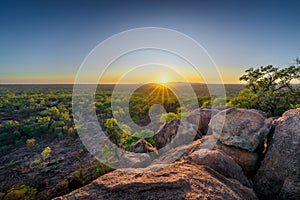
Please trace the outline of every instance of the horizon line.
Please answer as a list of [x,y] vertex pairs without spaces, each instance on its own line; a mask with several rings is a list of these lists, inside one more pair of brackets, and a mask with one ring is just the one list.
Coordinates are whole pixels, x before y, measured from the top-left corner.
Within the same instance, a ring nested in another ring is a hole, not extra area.
[[[0,83],[0,85],[76,85],[74,84],[79,85],[114,85],[118,84],[125,85],[137,85],[154,84],[162,84],[157,82],[153,82],[141,83],[143,82],[135,83],[117,83],[113,82],[101,83],[86,83],[88,82],[80,83],[72,83],[66,82],[58,83],[54,83],[50,82],[52,83]],[[198,84],[230,84],[245,85],[245,83],[231,83],[233,82],[225,83],[214,83],[196,82],[168,82],[163,84],[179,84],[183,83]]]

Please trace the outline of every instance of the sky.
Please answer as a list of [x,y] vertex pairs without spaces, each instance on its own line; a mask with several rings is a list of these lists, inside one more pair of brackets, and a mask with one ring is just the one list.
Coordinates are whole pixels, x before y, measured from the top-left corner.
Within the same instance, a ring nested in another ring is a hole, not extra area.
[[[159,27],[171,29],[184,33],[195,40],[205,48],[218,67],[224,83],[240,83],[238,79],[247,68],[264,66],[270,64],[281,67],[285,67],[293,64],[295,58],[300,55],[300,1],[279,0],[263,1],[259,0],[239,1],[222,0],[174,1],[167,0],[137,1],[117,1],[51,0],[32,1],[0,0],[0,83],[73,83],[77,72],[86,57],[98,44],[115,34],[130,29],[144,27]],[[121,75],[119,71],[125,63],[119,62],[103,77],[104,82],[116,82]],[[135,57],[129,55],[126,60],[128,65],[134,63]],[[194,81],[198,80],[187,73],[187,80]],[[137,82],[142,82],[143,76],[135,75]],[[182,66],[182,71],[187,71],[186,66]],[[161,78],[153,76],[153,81]],[[112,79],[114,73],[120,74]],[[152,52],[152,58],[158,55]],[[174,77],[167,77],[171,80],[175,81]]]

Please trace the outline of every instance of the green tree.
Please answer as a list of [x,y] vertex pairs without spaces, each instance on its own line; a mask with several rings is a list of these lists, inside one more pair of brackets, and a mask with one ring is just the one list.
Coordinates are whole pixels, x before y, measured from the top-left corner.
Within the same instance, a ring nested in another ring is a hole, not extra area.
[[114,143],[120,146],[126,145],[125,144],[125,140],[130,134],[130,127],[125,124],[122,124],[120,129],[119,125],[118,127],[118,121],[114,118],[110,118],[106,120],[104,124],[104,128],[109,137],[110,140]]
[[166,121],[164,122],[169,122],[173,120],[173,119],[180,118],[180,115],[178,115],[172,112],[167,113],[163,114],[162,114],[160,118],[161,123],[162,122]]
[[293,105],[298,105],[300,97],[300,91],[299,87],[291,85],[292,80],[300,80],[300,66],[291,66],[286,68],[280,69],[271,65],[270,65],[263,67],[256,69],[251,68],[246,70],[244,75],[241,76],[239,80],[247,82],[246,89],[242,90],[236,98],[231,99],[230,104],[240,107],[259,109],[264,111],[270,116],[280,115],[286,110],[292,108]]
[[259,68],[254,70],[253,68],[246,70],[244,75],[239,78],[240,81],[244,81],[248,82],[246,87],[256,94],[260,92],[272,91],[272,92],[280,90],[284,88],[288,88],[291,92],[295,92],[293,87],[291,85],[291,81],[294,80],[300,80],[300,67],[291,66],[286,68],[280,69],[271,65],[270,65],[263,67],[263,66]]
[[224,98],[218,97],[220,98],[215,98],[212,103],[213,106],[226,106],[227,100],[228,99]]

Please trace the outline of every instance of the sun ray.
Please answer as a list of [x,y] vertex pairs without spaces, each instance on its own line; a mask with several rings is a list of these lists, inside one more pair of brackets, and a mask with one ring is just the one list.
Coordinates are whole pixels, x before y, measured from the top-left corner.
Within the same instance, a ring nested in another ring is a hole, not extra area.
[[167,104],[169,101],[169,89],[167,87],[166,90]]
[[157,94],[155,99],[159,100],[158,101],[159,103],[160,98],[159,98],[161,93],[162,87],[159,86],[159,90]]
[[151,97],[151,96],[154,92],[160,88],[159,86],[156,86],[149,94],[147,97],[147,98]]
[[161,87],[162,91],[162,96],[161,94],[162,98],[162,102],[161,105],[164,105],[164,99],[165,91],[165,87],[163,86]]

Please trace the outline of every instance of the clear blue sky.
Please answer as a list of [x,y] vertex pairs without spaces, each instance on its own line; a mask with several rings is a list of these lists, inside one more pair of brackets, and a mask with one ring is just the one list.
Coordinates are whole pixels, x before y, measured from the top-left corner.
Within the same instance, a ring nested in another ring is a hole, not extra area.
[[300,1],[280,1],[276,0],[270,1],[222,1],[210,0],[188,1],[165,1],[161,0],[141,1],[91,1],[67,0],[32,1],[0,0],[0,83],[48,83],[52,82],[63,83],[68,83],[73,81],[77,70],[86,55],[100,42],[112,35],[125,30],[138,27],[153,26],[175,29],[192,37],[205,47],[219,67],[225,82],[238,82],[238,78],[246,68],[270,64],[283,67],[290,65],[295,57],[300,56]]

